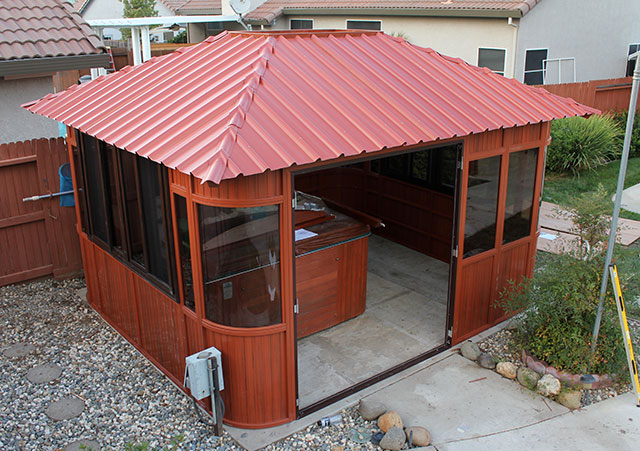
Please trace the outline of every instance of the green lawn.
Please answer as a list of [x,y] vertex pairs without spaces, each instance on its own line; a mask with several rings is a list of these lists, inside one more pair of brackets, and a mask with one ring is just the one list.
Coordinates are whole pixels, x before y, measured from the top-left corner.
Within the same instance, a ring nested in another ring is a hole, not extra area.
[[[599,183],[601,183],[612,197],[616,190],[620,163],[619,159],[595,170],[583,173],[578,177],[574,177],[570,175],[546,174],[544,184],[543,200],[565,206],[572,206],[572,199],[585,192],[595,192]],[[629,160],[625,184],[625,188],[640,183],[640,158],[632,158]],[[631,219],[640,220],[640,214],[627,211],[623,209],[621,212],[621,217]],[[613,202],[610,209],[613,210]]]

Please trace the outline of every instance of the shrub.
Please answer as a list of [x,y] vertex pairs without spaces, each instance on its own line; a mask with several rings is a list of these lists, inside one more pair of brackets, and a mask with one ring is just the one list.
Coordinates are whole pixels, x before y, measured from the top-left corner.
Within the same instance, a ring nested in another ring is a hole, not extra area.
[[576,175],[585,170],[591,170],[608,162],[618,157],[621,152],[621,138],[622,131],[611,115],[595,115],[587,119],[579,117],[557,120],[552,122],[551,130],[552,142],[548,149],[547,160],[547,169],[554,172],[563,173],[571,172]]
[[615,304],[610,289],[607,295],[595,355],[591,357],[591,338],[599,301],[600,284],[606,247],[607,227],[610,220],[597,206],[603,204],[607,192],[601,187],[596,196],[582,195],[573,203],[578,206],[571,211],[575,226],[574,230],[578,233],[577,251],[549,259],[536,273],[533,279],[524,279],[520,284],[511,281],[499,296],[498,306],[509,312],[523,311],[522,326],[516,334],[517,342],[535,356],[558,369],[578,374],[587,372],[616,374],[626,378],[626,355],[619,326]]
[[[636,113],[633,128],[630,145],[630,157],[635,157],[640,156],[640,121],[638,118],[638,113]],[[621,131],[621,147],[626,127],[626,124],[628,116],[628,111],[616,113],[613,117]]]

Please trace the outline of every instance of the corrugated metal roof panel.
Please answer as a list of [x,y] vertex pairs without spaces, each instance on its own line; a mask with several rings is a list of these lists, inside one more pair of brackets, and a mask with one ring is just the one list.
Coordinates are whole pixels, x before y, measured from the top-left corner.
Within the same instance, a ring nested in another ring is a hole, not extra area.
[[202,179],[218,183],[223,179],[346,156],[388,148],[417,144],[572,116],[594,114],[597,110],[470,65],[459,59],[446,57],[430,49],[421,48],[379,32],[307,31],[262,33],[226,32],[201,43],[71,88],[65,92],[47,96],[26,107],[31,111],[64,123],[107,142]]

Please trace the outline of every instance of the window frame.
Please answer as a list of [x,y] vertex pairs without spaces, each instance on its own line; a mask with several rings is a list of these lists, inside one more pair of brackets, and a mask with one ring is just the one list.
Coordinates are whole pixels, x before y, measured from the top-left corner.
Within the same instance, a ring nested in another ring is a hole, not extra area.
[[[626,68],[625,76],[628,77],[633,76],[633,73],[635,69],[635,66],[636,60],[629,60],[628,57],[632,54],[638,51],[640,51],[640,43],[629,43],[627,47],[628,53],[627,55]],[[633,51],[632,52],[631,47],[635,45],[636,49],[637,50]]]
[[[383,21],[381,20],[375,20],[355,19],[346,19],[345,22],[345,29],[350,30],[372,31],[382,31],[382,27]],[[349,28],[349,22],[360,22],[373,23],[377,23],[381,24],[379,29],[357,28]]]
[[[290,18],[289,21],[289,30],[299,30],[310,29],[314,29],[315,25],[314,19],[310,18]],[[311,28],[292,28],[292,22],[294,21],[307,21],[311,22]]]
[[[137,206],[143,225],[143,250],[144,266],[133,260],[129,219],[127,211],[121,160],[123,150],[102,141],[93,136],[76,131],[76,139],[79,156],[82,163],[82,178],[86,183],[86,171],[84,143],[81,137],[85,135],[96,141],[98,145],[100,174],[100,183],[103,189],[103,199],[105,206],[107,233],[107,243],[95,234],[90,212],[92,207],[88,194],[83,192],[83,197],[86,203],[88,224],[83,231],[89,240],[97,245],[144,279],[162,291],[174,300],[180,302],[177,296],[177,278],[176,274],[171,205],[169,201],[169,186],[167,170],[160,164],[156,162],[161,198],[161,212],[163,220],[163,234],[165,235],[168,270],[168,278],[166,282],[153,275],[149,270],[147,246],[147,238],[144,233],[144,218],[142,211],[138,163],[140,156],[133,154],[134,160],[136,194],[138,198]],[[116,165],[116,180],[123,234],[123,250],[116,248],[113,243],[113,215],[108,201],[110,199],[107,187],[109,178],[108,168],[106,163],[107,153],[109,146],[114,153],[114,161]]]
[[539,51],[546,51],[546,57],[542,59],[542,61],[549,59],[549,48],[529,48],[524,51],[523,77],[523,83],[526,84],[526,75],[529,73],[535,73],[540,72],[542,75],[542,83],[540,83],[545,85],[546,73],[544,65],[544,61],[540,69],[530,70],[526,71],[527,56],[528,52]]
[[[504,76],[506,72],[507,50],[506,48],[490,47],[479,47],[477,57],[477,67],[485,67],[490,69],[494,73]],[[480,66],[480,53],[482,50],[497,51],[502,51],[503,53],[502,67],[502,71],[496,71],[492,69],[487,66]]]

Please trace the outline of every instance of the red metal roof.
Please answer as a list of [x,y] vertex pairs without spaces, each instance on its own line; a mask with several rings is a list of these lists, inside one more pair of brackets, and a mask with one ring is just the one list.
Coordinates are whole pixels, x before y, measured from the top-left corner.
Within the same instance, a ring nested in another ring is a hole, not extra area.
[[207,181],[218,183],[225,179],[345,156],[463,136],[571,116],[590,115],[597,110],[501,76],[380,32],[332,31],[267,32],[224,32],[201,43],[71,88],[58,94],[50,94],[24,107],[31,111],[64,123],[114,145]]

